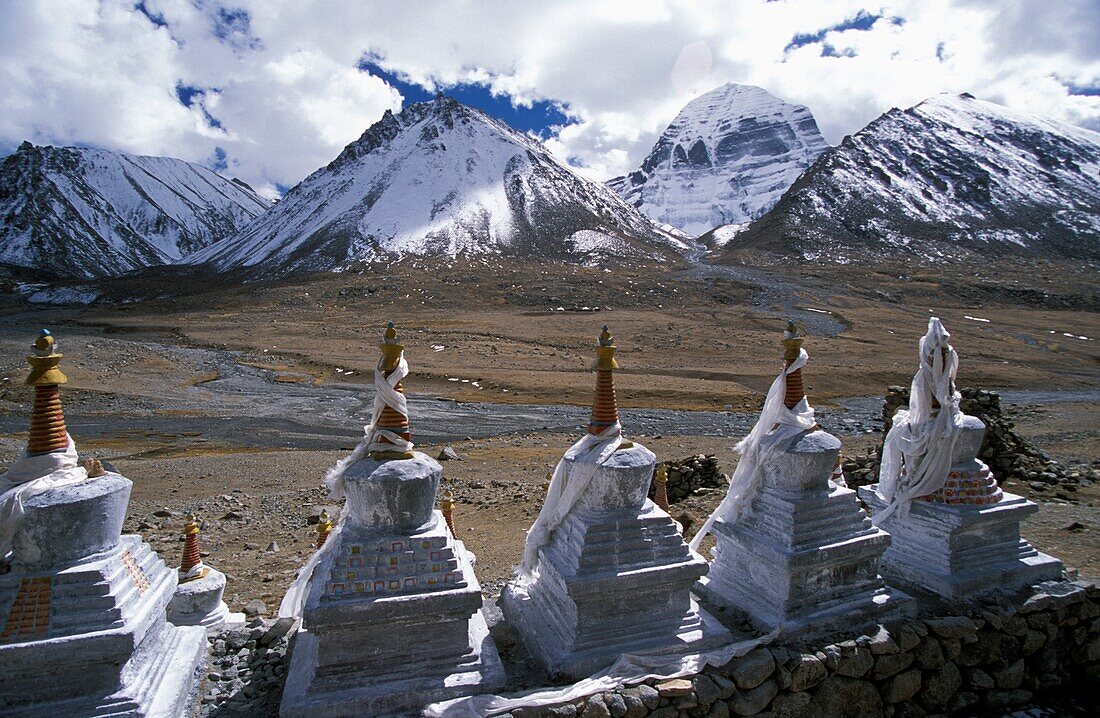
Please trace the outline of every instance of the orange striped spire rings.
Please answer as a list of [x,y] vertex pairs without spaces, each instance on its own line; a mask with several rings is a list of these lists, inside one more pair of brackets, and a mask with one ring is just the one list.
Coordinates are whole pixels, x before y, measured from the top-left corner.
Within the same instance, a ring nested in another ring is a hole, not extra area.
[[[380,346],[381,354],[378,365],[378,371],[388,378],[396,371],[400,363],[404,348],[397,340],[397,334],[394,323],[389,321]],[[375,425],[375,429],[385,429],[410,442],[412,438],[408,416],[401,413],[387,403],[382,409]],[[393,451],[371,451],[371,457],[377,459],[405,459],[414,457],[412,451],[397,451],[396,447],[391,440],[383,436],[379,436],[376,442],[395,446]],[[400,381],[393,387],[395,392],[405,394],[404,383]]]
[[[613,373],[619,366],[614,356],[617,349],[614,345],[612,336],[606,324],[599,337],[596,349],[597,358],[596,367],[596,385],[588,429],[588,433],[599,436],[611,427],[619,423],[616,395],[614,386]],[[619,448],[629,448],[632,444],[624,440]]]
[[188,514],[186,520],[184,535],[184,547],[179,572],[181,576],[180,581],[181,583],[202,578],[208,571],[204,566],[201,571],[194,571],[202,563],[198,539],[201,527],[200,522],[194,514]]
[[[784,396],[784,404],[788,409],[792,409],[798,405],[805,396],[802,370],[801,368],[787,375],[786,380],[786,390]],[[789,320],[783,339],[784,349],[784,360],[787,367],[798,359],[804,338],[797,335],[797,328],[793,320]]]
[[69,442],[58,386],[67,382],[67,378],[58,367],[64,355],[56,351],[56,342],[49,330],[43,329],[34,345],[35,355],[27,357],[32,370],[24,383],[35,388],[27,450],[28,455],[37,455],[66,450]]
[[444,494],[440,502],[440,509],[445,521],[446,525],[452,536],[456,534],[455,524],[453,518],[453,511],[455,503],[452,491],[448,489]]

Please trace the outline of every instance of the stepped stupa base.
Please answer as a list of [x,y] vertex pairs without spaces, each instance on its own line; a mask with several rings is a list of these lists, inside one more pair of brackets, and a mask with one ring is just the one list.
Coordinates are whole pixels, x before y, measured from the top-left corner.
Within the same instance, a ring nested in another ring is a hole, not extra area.
[[867,537],[854,537],[831,544],[789,553],[765,544],[757,544],[735,528],[717,521],[713,529],[724,560],[712,563],[711,572],[696,584],[695,591],[709,607],[742,610],[757,628],[768,631],[779,629],[786,636],[803,636],[889,621],[915,615],[917,605],[910,596],[886,584],[878,573],[877,561],[883,545],[889,538],[882,531]]
[[[102,696],[93,695],[50,701],[40,701],[17,707],[4,707],[0,702],[0,713],[7,718],[40,718],[44,716],[78,716],[84,718],[182,718],[192,715],[197,699],[192,690],[198,683],[205,662],[207,642],[205,629],[199,626],[179,627],[165,624],[154,635],[150,635],[121,669],[122,687],[111,694]],[[65,680],[80,683],[80,672],[65,672]],[[54,679],[58,680],[59,674],[53,673]]]
[[855,491],[829,481],[841,442],[833,436],[819,429],[801,433],[786,451],[775,456],[763,466],[764,482],[749,512],[732,523],[718,519],[711,528],[716,540],[715,557],[708,574],[696,584],[696,591],[709,606],[740,609],[761,630],[781,629],[785,635],[809,635],[916,615],[916,603],[907,594],[886,585],[878,571],[880,557],[891,543],[891,535],[875,527],[859,505]]
[[[5,620],[0,638],[0,660],[4,673],[4,688],[0,693],[0,714],[7,716],[162,716],[167,718],[185,715],[198,682],[197,670],[206,657],[206,628],[173,626],[165,621],[165,611],[175,586],[176,576],[138,536],[122,536],[113,549],[49,570],[0,575],[0,610]],[[52,492],[46,492],[27,503],[30,530],[50,516]],[[124,504],[130,483],[119,477],[91,481],[111,493]],[[125,492],[115,487],[124,481]]]
[[[731,633],[691,598],[691,587],[708,569],[705,559],[687,548],[676,521],[646,497],[655,464],[655,455],[639,443],[618,451],[596,469],[589,485],[546,544],[539,548],[537,568],[532,575],[508,584],[502,593],[501,606],[508,620],[516,625],[531,656],[552,674],[580,679],[612,664],[620,654],[660,654],[693,653],[732,642]],[[574,464],[566,459],[566,471],[573,472]]]
[[[338,718],[343,717],[419,715],[420,709],[431,703],[482,693],[502,687],[505,681],[504,669],[483,616],[479,610],[468,622],[469,645],[473,647],[466,654],[444,666],[438,666],[427,656],[418,667],[395,663],[391,669],[352,671],[332,676],[323,681],[316,679],[308,686],[305,681],[287,679],[280,711],[280,718]],[[297,633],[290,676],[304,676],[307,672],[304,668],[318,665],[319,638],[304,628]]]
[[716,590],[711,580],[705,577],[695,587],[696,592],[706,605],[718,608],[740,610],[747,614],[754,625],[763,630],[779,629],[785,637],[802,637],[874,624],[888,622],[917,615],[916,605],[913,599],[905,593],[885,585],[856,596],[815,604],[812,608],[795,613],[778,616],[763,615],[745,607],[753,605],[749,597],[731,600],[728,590]]
[[[1039,510],[1037,505],[1017,495],[1005,493],[1000,501],[990,504],[947,504],[918,501],[911,502],[908,516],[903,519],[895,513],[881,524],[893,537],[893,542],[882,558],[882,572],[893,582],[904,587],[913,586],[932,592],[950,600],[963,600],[984,594],[1013,591],[1024,586],[1062,577],[1062,561],[1038,551],[1020,536],[1020,522]],[[878,493],[876,484],[859,488],[859,496],[876,512],[884,510],[887,503]]]
[[[568,639],[548,618],[548,612],[555,610],[531,595],[524,587],[508,585],[502,594],[501,605],[509,621],[519,630],[528,652],[536,662],[552,675],[566,676],[575,680],[584,678],[611,664],[623,653],[639,655],[673,655],[700,652],[731,643],[733,635],[720,622],[690,599],[690,609],[671,620],[651,595],[654,578],[647,569],[613,577],[615,593],[637,588],[636,593],[626,593],[625,597],[632,605],[628,615],[636,616],[637,606],[651,606],[653,614],[652,620],[638,620],[634,626],[622,627],[615,619],[623,607],[609,599],[604,601],[603,617],[608,625],[604,631],[590,632],[578,647],[569,645]],[[607,586],[590,586],[595,594],[607,589]]]
[[349,509],[339,534],[324,544],[302,612],[302,628],[298,633],[280,708],[281,718],[344,718],[417,714],[429,703],[495,690],[505,685],[504,671],[481,610],[483,597],[473,569],[473,556],[452,536],[440,511],[433,508],[443,468],[436,461],[417,451],[412,459],[381,462],[368,458],[350,466],[343,475]]

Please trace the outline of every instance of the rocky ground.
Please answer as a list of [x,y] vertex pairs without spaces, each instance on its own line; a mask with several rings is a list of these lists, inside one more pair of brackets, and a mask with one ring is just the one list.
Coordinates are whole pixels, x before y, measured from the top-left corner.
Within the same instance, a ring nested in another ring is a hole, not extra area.
[[[33,307],[0,300],[0,466],[14,459],[23,445],[31,393],[21,385],[27,350],[39,326],[53,328],[66,355],[64,402],[79,449],[109,462],[135,482],[126,529],[143,535],[170,565],[180,560],[183,517],[190,511],[202,516],[204,559],[227,574],[226,601],[254,621],[243,633],[216,638],[205,703],[207,715],[230,715],[248,706],[260,712],[280,679],[282,637],[264,641],[283,593],[315,546],[315,518],[322,508],[338,511],[319,486],[322,474],[355,444],[369,413],[371,395],[363,390],[376,358],[379,332],[386,319],[398,320],[412,369],[413,429],[419,449],[436,456],[448,445],[463,460],[446,461],[444,487],[455,493],[458,536],[478,555],[478,575],[487,596],[496,595],[511,573],[555,462],[583,428],[591,393],[592,344],[601,324],[611,324],[623,367],[616,379],[626,433],[668,461],[703,455],[707,476],[733,473],[732,446],[746,431],[779,364],[779,335],[786,316],[795,316],[809,334],[808,389],[826,428],[841,437],[852,471],[871,471],[864,457],[881,443],[882,394],[911,378],[916,344],[930,311],[944,318],[962,357],[961,384],[1002,390],[1000,431],[1007,427],[1063,468],[1051,482],[1044,459],[1022,473],[1008,471],[1006,489],[1037,501],[1043,510],[1024,526],[1025,537],[1085,575],[1099,576],[1100,432],[1094,415],[1100,396],[1100,324],[1095,279],[1043,266],[964,276],[934,275],[909,268],[793,268],[780,275],[701,265],[665,271],[552,268],[537,273],[500,270],[489,279],[476,267],[455,266],[436,273],[405,265],[382,275],[366,273],[208,291],[142,303],[84,308]],[[724,488],[686,479],[673,484],[693,489],[671,509],[691,533],[718,503]]]
[[[1099,527],[1093,465],[1100,457],[1100,435],[1094,414],[1100,396],[1099,303],[1095,282],[1078,268],[1029,265],[937,274],[910,267],[791,268],[773,273],[701,265],[606,270],[571,267],[486,269],[461,263],[430,273],[413,263],[386,270],[214,289],[146,302],[84,308],[47,308],[0,301],[0,465],[14,458],[22,444],[30,394],[20,383],[26,369],[24,356],[39,326],[52,327],[66,356],[65,404],[79,449],[110,461],[136,482],[126,529],[140,532],[173,563],[178,560],[182,516],[196,510],[205,520],[203,545],[212,563],[231,575],[227,595],[234,610],[258,599],[270,613],[315,541],[309,519],[328,503],[319,486],[322,472],[355,444],[370,413],[370,395],[362,389],[376,360],[379,331],[387,318],[397,319],[412,369],[413,430],[420,448],[434,455],[448,444],[467,460],[446,462],[446,484],[456,493],[459,534],[479,556],[479,574],[490,593],[509,575],[554,464],[583,427],[591,390],[592,344],[601,323],[612,324],[623,368],[616,379],[626,432],[667,460],[714,454],[719,473],[731,474],[735,459],[730,448],[746,431],[779,364],[782,318],[794,315],[809,334],[808,386],[823,425],[843,438],[845,456],[855,459],[881,442],[882,393],[911,377],[916,344],[930,311],[944,318],[962,358],[960,384],[1006,390],[1002,413],[1018,433],[1083,480],[1050,484],[1027,473],[1012,476],[1006,488],[1033,498],[1045,508],[1027,527],[1028,537],[1086,573],[1100,574],[1100,553],[1088,538]],[[717,504],[722,488],[706,487],[674,508],[699,520]]]

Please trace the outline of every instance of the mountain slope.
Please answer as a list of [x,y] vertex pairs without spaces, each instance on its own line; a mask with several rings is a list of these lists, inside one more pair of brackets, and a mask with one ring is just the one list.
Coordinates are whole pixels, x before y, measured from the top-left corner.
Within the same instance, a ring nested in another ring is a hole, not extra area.
[[580,177],[552,157],[541,144],[477,110],[441,96],[430,102],[413,104],[397,115],[388,112],[330,163],[293,188],[271,211],[241,232],[185,259],[188,264],[209,263],[220,270],[241,269],[267,277],[295,272],[339,270],[360,261],[388,261],[411,255],[445,257],[504,257],[592,262],[607,256],[659,256],[680,250],[683,244],[660,231],[607,188]]
[[760,88],[730,83],[709,92],[689,102],[666,129],[637,171],[608,181],[608,185],[650,218],[697,236],[720,225],[745,222],[766,212],[827,146],[808,108],[784,102]]
[[229,180],[204,167],[173,158],[134,156],[103,150],[66,147],[38,147],[25,142],[0,165],[0,263],[36,269],[55,276],[89,278],[115,275],[142,267],[170,262],[237,231],[271,205],[242,182]]
[[888,255],[923,258],[994,256],[1001,253],[1100,259],[1100,134],[1012,110],[965,95],[939,95],[906,110],[892,109],[819,158],[768,213],[738,233],[723,249],[725,260],[737,261],[750,251],[836,262]]

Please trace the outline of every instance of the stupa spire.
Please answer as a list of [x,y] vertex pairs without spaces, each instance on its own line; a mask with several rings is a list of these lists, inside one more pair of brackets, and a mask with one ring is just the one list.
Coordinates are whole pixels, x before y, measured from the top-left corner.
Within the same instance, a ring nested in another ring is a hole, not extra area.
[[195,514],[187,514],[184,532],[184,545],[181,563],[179,571],[181,575],[180,582],[184,582],[200,578],[205,575],[205,571],[189,576],[194,568],[202,564],[198,539],[201,526]]
[[[802,372],[801,367],[786,376],[786,389],[784,397],[784,404],[789,409],[793,409],[801,402],[805,395]],[[784,335],[783,343],[784,347],[784,361],[788,367],[798,359],[804,340],[804,336],[798,336],[797,328],[793,320],[789,320]]]
[[[410,430],[408,417],[387,403],[383,408],[375,425],[376,434],[372,444],[397,445],[383,434],[382,430],[392,432],[406,441],[411,441],[412,437]],[[386,378],[390,377],[399,367],[403,353],[404,346],[398,342],[394,323],[390,320],[387,324],[380,347],[381,353],[378,369]],[[411,451],[397,450],[376,450],[371,452],[371,457],[377,459],[405,459],[414,457]],[[398,381],[393,387],[394,391],[401,394],[405,393],[402,381]]]
[[[596,387],[588,431],[591,435],[599,435],[619,422],[613,376],[613,371],[620,368],[614,356],[617,349],[614,345],[608,326],[604,324],[596,349]],[[626,447],[629,442],[624,441],[622,446]]]
[[67,382],[67,378],[58,367],[64,355],[57,352],[55,339],[48,330],[43,329],[34,345],[35,354],[27,358],[32,369],[25,383],[35,388],[35,393],[27,449],[28,455],[37,455],[66,450],[69,440],[61,404],[59,386]]
[[333,530],[334,525],[329,514],[326,509],[322,509],[318,522],[317,529],[317,534],[316,547],[319,549],[324,545]]

